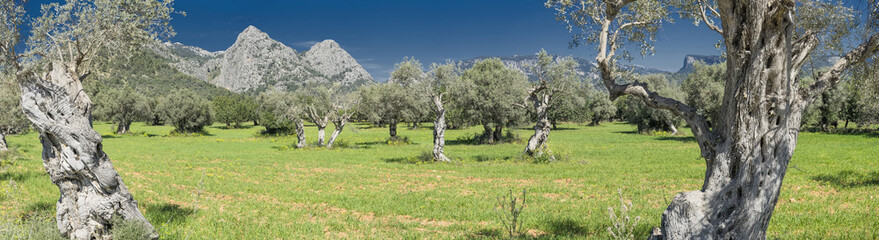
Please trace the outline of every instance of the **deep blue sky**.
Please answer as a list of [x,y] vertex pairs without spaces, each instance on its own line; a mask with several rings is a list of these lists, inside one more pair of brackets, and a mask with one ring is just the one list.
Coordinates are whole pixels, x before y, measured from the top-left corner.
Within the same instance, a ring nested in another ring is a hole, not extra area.
[[[426,67],[433,62],[443,62],[447,59],[457,60],[483,56],[502,56],[534,54],[542,48],[553,54],[593,59],[595,50],[590,46],[568,49],[571,35],[561,23],[555,21],[554,11],[543,6],[544,0],[350,0],[328,1],[306,0],[176,0],[176,10],[186,12],[186,16],[175,15],[172,24],[178,33],[170,41],[196,46],[212,51],[224,50],[233,44],[238,34],[248,26],[253,25],[267,33],[273,38],[300,51],[306,51],[314,42],[333,38],[379,81],[386,80],[395,63],[407,56],[418,58]],[[665,24],[659,34],[655,55],[642,57],[636,53],[633,63],[669,71],[677,71],[683,65],[683,57],[688,54],[715,55],[720,53],[714,46],[720,36],[703,26],[695,27],[690,20],[680,20],[673,24]],[[29,3],[29,13],[38,13],[40,3],[58,0],[35,0]],[[843,0],[858,9],[867,0]]]
[[[544,48],[552,54],[569,55],[591,59],[595,56],[591,47],[568,48],[571,35],[564,26],[555,20],[554,11],[543,6],[544,0],[482,0],[413,1],[409,0],[331,1],[292,1],[270,0],[252,1],[234,0],[206,1],[178,0],[175,5],[177,9],[186,12],[186,16],[176,16],[172,23],[178,35],[170,40],[196,46],[212,51],[224,50],[234,42],[238,34],[250,24],[267,33],[273,38],[301,51],[305,51],[316,41],[333,38],[378,80],[386,80],[395,63],[407,56],[418,58],[426,67],[432,62],[443,62],[447,59],[457,60],[483,56],[501,56],[533,54]],[[715,33],[703,27],[696,27],[687,22],[665,26],[659,37],[656,55],[637,59],[634,63],[670,71],[677,71],[683,65],[683,56],[687,54],[719,54],[714,45],[718,38]]]

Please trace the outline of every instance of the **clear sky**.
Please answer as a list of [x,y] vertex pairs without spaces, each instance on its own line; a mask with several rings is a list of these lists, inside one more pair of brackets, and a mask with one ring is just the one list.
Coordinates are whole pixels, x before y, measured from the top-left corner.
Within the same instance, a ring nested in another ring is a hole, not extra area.
[[[177,10],[186,12],[186,16],[175,15],[172,24],[178,33],[171,41],[200,47],[210,51],[224,50],[233,44],[238,34],[251,24],[281,42],[300,51],[306,51],[314,42],[333,38],[378,80],[386,80],[395,63],[407,56],[416,57],[427,67],[430,63],[472,58],[482,56],[504,56],[534,54],[542,48],[553,54],[593,59],[595,50],[589,46],[568,49],[571,35],[561,23],[555,21],[554,10],[545,8],[542,0],[338,0],[176,0],[175,6]],[[690,20],[681,20],[674,24],[665,24],[659,34],[655,55],[642,57],[637,55],[632,63],[675,72],[683,66],[683,56],[688,54],[717,55],[721,52],[714,47],[720,36],[703,26],[695,27]],[[866,0],[843,0],[858,9]],[[52,0],[34,0],[29,8],[37,11],[39,3]]]
[[[395,63],[407,56],[418,58],[426,67],[432,62],[443,62],[447,59],[457,60],[483,56],[502,56],[534,54],[543,48],[552,54],[576,56],[590,59],[595,57],[592,47],[568,48],[571,35],[561,23],[555,21],[554,10],[545,8],[541,0],[457,0],[433,1],[389,0],[298,1],[264,0],[257,1],[231,0],[206,1],[178,0],[175,5],[177,9],[186,12],[186,16],[177,16],[172,22],[178,34],[170,40],[196,46],[212,51],[224,50],[234,42],[238,33],[251,24],[267,33],[273,38],[301,51],[307,50],[313,42],[333,38],[378,80],[386,80]],[[634,63],[674,72],[682,67],[684,54],[714,55],[720,52],[713,47],[719,37],[705,27],[696,27],[688,22],[666,25],[660,34],[656,55],[637,59]]]

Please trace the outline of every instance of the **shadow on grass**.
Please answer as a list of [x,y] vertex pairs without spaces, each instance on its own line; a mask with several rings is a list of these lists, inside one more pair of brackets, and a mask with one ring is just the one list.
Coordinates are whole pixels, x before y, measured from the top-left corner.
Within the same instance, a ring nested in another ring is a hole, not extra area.
[[21,218],[22,221],[36,220],[48,218],[54,216],[56,208],[56,204],[53,202],[35,202],[29,204],[25,209],[25,211]]
[[231,126],[210,126],[209,128],[219,129],[224,130],[246,129],[250,129],[258,126],[254,125],[245,125],[237,126],[233,125]]
[[29,171],[29,172],[24,173],[16,172],[6,172],[0,173],[0,181],[5,181],[12,180],[18,182],[22,182],[31,178],[33,178],[39,176],[39,173]]
[[120,138],[120,137],[114,134],[104,134],[106,135],[102,135],[100,136],[104,139],[109,139]]
[[879,171],[874,171],[866,173],[849,170],[846,170],[835,173],[837,174],[822,174],[811,177],[811,179],[819,182],[823,185],[828,185],[839,188],[853,188],[860,187],[879,186]]
[[145,207],[146,214],[151,222],[157,226],[172,225],[178,225],[184,223],[195,212],[193,208],[185,207],[176,204],[164,203],[159,204],[147,204]]
[[657,138],[657,139],[663,141],[676,141],[685,143],[694,142],[696,141],[695,137],[691,136],[684,137],[682,136],[662,136]]

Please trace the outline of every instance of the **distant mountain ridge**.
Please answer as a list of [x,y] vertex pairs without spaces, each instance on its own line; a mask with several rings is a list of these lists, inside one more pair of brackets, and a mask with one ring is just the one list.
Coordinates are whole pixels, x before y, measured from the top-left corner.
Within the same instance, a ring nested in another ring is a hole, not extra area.
[[182,72],[202,80],[238,93],[248,92],[258,93],[272,88],[291,91],[309,83],[332,84],[339,85],[344,88],[353,89],[360,85],[373,81],[371,75],[349,54],[333,40],[325,40],[316,44],[306,52],[302,53],[271,38],[265,33],[253,26],[249,26],[239,34],[234,44],[224,51],[212,52],[193,46],[188,46],[178,43],[165,43],[152,48],[156,53],[169,60],[170,64]]

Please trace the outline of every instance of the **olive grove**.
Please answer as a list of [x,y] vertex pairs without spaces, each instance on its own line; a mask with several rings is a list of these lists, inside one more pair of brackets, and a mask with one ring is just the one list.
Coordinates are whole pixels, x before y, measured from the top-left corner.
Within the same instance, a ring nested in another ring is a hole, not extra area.
[[[701,190],[677,194],[663,214],[660,227],[653,237],[661,239],[764,239],[798,136],[804,109],[824,92],[840,82],[842,75],[855,65],[873,61],[879,45],[879,36],[874,25],[867,25],[870,33],[855,45],[842,44],[841,39],[846,38],[854,18],[853,10],[837,2],[810,0],[679,0],[668,2],[653,0],[548,0],[546,6],[557,10],[557,19],[575,31],[574,42],[594,45],[599,50],[596,58],[601,78],[612,99],[625,95],[640,98],[650,107],[668,110],[681,117],[688,123],[706,162],[705,179]],[[644,53],[650,53],[656,33],[667,20],[672,9],[719,34],[723,39],[721,44],[727,60],[723,99],[719,108],[720,116],[716,123],[709,125],[707,117],[691,106],[651,90],[651,86],[639,82],[618,84],[619,72],[616,67],[617,51],[625,52],[624,44],[632,43]],[[815,82],[800,87],[802,66],[816,49],[840,53],[841,58],[828,69],[814,76]]]
[[527,96],[525,104],[520,106],[528,109],[529,101],[532,106],[532,110],[536,116],[536,123],[533,128],[534,133],[527,142],[524,153],[530,156],[534,156],[540,153],[544,146],[548,138],[553,125],[549,118],[550,109],[555,108],[556,97],[565,94],[566,90],[571,90],[580,80],[576,70],[577,63],[570,58],[566,58],[556,61],[542,49],[537,55],[538,58],[536,64],[532,68],[532,72],[537,76],[538,80],[532,84],[532,86],[526,90]]
[[[39,133],[43,149],[43,162],[51,180],[60,189],[60,197],[56,205],[56,219],[58,228],[63,236],[70,239],[108,239],[112,228],[111,219],[117,216],[128,220],[142,222],[154,238],[158,237],[151,226],[138,209],[137,204],[103,149],[101,136],[92,127],[91,116],[93,107],[91,99],[83,89],[82,82],[88,80],[94,63],[104,61],[114,56],[128,53],[139,45],[154,42],[157,38],[170,36],[173,32],[168,22],[173,11],[171,1],[134,0],[128,1],[93,0],[43,4],[41,14],[32,18],[25,10],[23,0],[0,1],[0,63],[4,72],[13,76],[21,88],[21,108]],[[25,27],[32,29],[30,35],[23,35],[20,30]],[[26,49],[15,49],[24,45]]]

